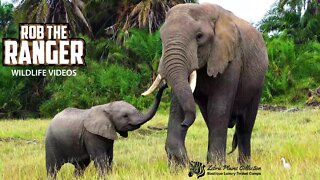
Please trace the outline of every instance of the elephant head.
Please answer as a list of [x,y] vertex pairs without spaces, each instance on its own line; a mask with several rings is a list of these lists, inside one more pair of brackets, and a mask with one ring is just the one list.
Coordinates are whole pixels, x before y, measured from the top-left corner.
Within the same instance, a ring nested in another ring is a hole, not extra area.
[[202,68],[206,68],[207,75],[215,77],[220,73],[223,73],[229,62],[233,60],[238,54],[235,50],[239,43],[240,37],[235,21],[239,20],[230,12],[217,5],[207,4],[181,4],[171,8],[167,14],[165,22],[161,28],[160,33],[162,41],[162,55],[158,69],[158,75],[156,79],[149,89],[141,95],[149,95],[158,85],[164,78],[172,88],[173,92],[177,97],[180,105],[184,112],[184,120],[181,125],[188,127],[194,122],[196,115],[196,108],[193,96],[193,92],[196,88],[197,70]]
[[84,123],[84,127],[90,132],[104,137],[113,140],[117,139],[117,135],[116,132],[118,132],[121,136],[126,137],[128,136],[128,131],[132,131],[139,128],[143,124],[152,119],[156,112],[161,100],[162,94],[167,85],[163,84],[159,89],[153,104],[146,113],[142,113],[138,110],[132,105],[124,101],[116,101],[108,104],[97,106],[91,108],[88,117]]

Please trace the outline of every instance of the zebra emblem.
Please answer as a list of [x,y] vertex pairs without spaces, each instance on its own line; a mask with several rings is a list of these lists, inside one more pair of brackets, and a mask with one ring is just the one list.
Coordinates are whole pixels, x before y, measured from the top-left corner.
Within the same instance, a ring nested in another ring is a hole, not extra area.
[[192,174],[196,174],[197,176],[197,178],[199,178],[205,175],[205,165],[203,163],[199,162],[190,161],[189,164],[189,171],[188,176],[191,177],[194,175]]

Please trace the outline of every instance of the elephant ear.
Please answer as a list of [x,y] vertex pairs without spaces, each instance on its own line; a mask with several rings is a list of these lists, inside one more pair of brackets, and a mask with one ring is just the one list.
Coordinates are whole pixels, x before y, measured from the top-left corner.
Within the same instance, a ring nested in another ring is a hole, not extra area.
[[88,131],[92,133],[103,137],[108,139],[115,140],[118,138],[115,127],[114,126],[111,120],[111,116],[101,108],[95,108],[89,113],[88,118],[86,118],[84,122],[84,126],[86,129]]
[[215,6],[212,10],[216,14],[212,18],[214,30],[214,38],[209,57],[207,65],[207,74],[210,76],[216,77],[219,73],[223,73],[226,68],[231,61],[235,58],[237,54],[237,50],[239,43],[239,33],[236,25],[233,20],[234,15],[230,12],[226,10],[219,6]]

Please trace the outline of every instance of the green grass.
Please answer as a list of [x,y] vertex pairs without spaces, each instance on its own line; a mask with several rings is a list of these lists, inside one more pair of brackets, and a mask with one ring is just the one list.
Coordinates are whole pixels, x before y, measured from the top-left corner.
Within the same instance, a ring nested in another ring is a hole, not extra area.
[[[281,112],[277,112],[259,111],[254,130],[252,140],[252,165],[260,166],[262,169],[262,176],[211,176],[205,175],[203,179],[221,178],[222,179],[258,179],[318,179],[320,176],[320,157],[319,153],[320,145],[320,110],[309,109],[291,113]],[[120,138],[115,142],[114,153],[114,161],[113,172],[108,175],[108,179],[189,179],[187,168],[178,173],[174,173],[169,170],[167,164],[167,159],[164,148],[166,135],[166,131],[158,131],[147,129],[148,125],[157,125],[165,126],[168,118],[166,114],[158,114],[155,118],[138,130],[129,133],[128,139]],[[33,120],[20,120],[0,121],[0,179],[46,179],[44,139],[46,129],[50,120]],[[207,127],[198,112],[198,118],[187,134],[186,145],[190,159],[202,162],[206,162],[207,140]],[[65,164],[62,168],[58,175],[58,179],[73,179],[73,166],[69,164]],[[96,172],[92,162],[81,179],[97,179]],[[232,166],[236,166],[237,152],[227,156],[227,163]],[[280,160],[282,156],[288,160],[292,167],[290,171],[284,169]],[[227,151],[231,150],[231,141],[234,130],[229,128],[228,135]],[[195,175],[192,179],[196,179]]]

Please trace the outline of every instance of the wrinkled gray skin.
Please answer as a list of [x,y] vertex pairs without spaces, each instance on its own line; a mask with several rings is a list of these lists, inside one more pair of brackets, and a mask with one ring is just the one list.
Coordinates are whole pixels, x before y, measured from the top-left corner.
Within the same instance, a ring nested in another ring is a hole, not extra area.
[[147,113],[143,114],[130,104],[123,101],[118,101],[107,104],[96,106],[85,110],[73,108],[68,108],[59,113],[54,117],[49,126],[47,131],[45,143],[46,153],[46,165],[48,177],[56,178],[56,174],[64,163],[72,163],[75,167],[75,176],[81,175],[92,159],[94,162],[95,166],[98,171],[100,176],[111,170],[113,155],[113,144],[117,137],[116,131],[123,137],[128,137],[128,132],[137,129],[149,120],[154,116],[159,105],[163,90],[168,86],[161,86],[156,96],[154,103]]
[[[210,4],[182,4],[174,7],[168,12],[165,22],[160,31],[163,50],[158,72],[172,88],[172,98],[167,137],[165,146],[170,165],[186,165],[188,161],[187,152],[185,146],[185,139],[188,128],[194,122],[196,115],[196,104],[198,104],[209,131],[209,137],[207,159],[208,163],[219,164],[225,164],[227,129],[236,125],[236,132],[234,138],[233,149],[238,145],[239,155],[238,160],[240,164],[250,163],[250,139],[256,116],[268,62],[265,44],[261,35],[252,25],[219,6]],[[197,70],[197,79],[196,88],[193,94],[187,80],[193,70]]]

